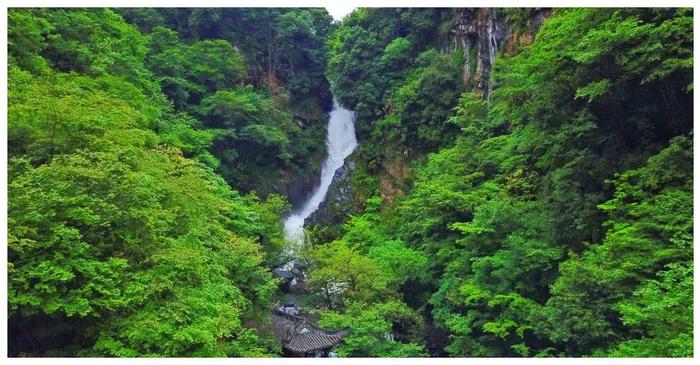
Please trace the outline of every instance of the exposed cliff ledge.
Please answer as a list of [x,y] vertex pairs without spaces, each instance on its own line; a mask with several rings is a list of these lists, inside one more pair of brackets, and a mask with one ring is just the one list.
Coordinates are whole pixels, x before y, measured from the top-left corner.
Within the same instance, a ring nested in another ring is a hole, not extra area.
[[465,9],[456,9],[453,17],[448,44],[446,48],[450,51],[462,50],[464,54],[464,64],[462,78],[464,83],[469,85],[485,99],[489,97],[492,87],[491,72],[497,53],[503,51],[511,54],[515,53],[520,46],[530,44],[543,21],[551,14],[551,10],[540,8],[510,10],[508,13],[504,10],[490,8],[469,8]]

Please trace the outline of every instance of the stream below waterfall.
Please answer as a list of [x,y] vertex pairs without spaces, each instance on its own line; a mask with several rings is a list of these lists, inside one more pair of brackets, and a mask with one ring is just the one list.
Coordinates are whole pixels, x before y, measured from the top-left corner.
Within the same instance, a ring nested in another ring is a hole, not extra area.
[[288,243],[287,252],[288,256],[294,257],[295,249],[304,242],[304,220],[316,211],[325,198],[337,169],[343,166],[345,158],[351,154],[357,145],[354,124],[354,113],[344,108],[334,99],[327,128],[327,135],[326,142],[328,153],[327,157],[322,166],[320,184],[314,188],[310,196],[284,220],[284,232]]

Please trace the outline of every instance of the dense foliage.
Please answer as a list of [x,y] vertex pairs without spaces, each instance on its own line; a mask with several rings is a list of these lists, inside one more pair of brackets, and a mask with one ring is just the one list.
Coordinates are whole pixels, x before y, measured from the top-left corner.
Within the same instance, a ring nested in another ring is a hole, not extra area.
[[[175,31],[159,26],[146,36],[112,10],[15,9],[9,12],[9,270],[10,351],[11,355],[204,356],[257,356],[274,354],[280,350],[264,329],[276,284],[268,270],[270,262],[283,246],[281,215],[289,208],[282,197],[271,195],[263,202],[254,194],[242,196],[212,170],[221,168],[230,183],[255,182],[250,170],[307,156],[306,144],[296,143],[303,133],[283,105],[277,104],[267,91],[244,84],[247,73],[244,55],[227,40],[205,40],[184,44]],[[255,185],[240,184],[239,189],[254,190]]]
[[[372,251],[397,241],[410,255],[394,254],[394,260],[409,264],[425,256],[429,267],[418,275],[425,283],[391,288],[374,272],[372,282],[390,289],[393,298],[410,304],[412,309],[393,319],[395,324],[430,309],[425,318],[447,336],[447,347],[427,336],[424,342],[432,353],[463,356],[692,356],[692,11],[687,9],[558,9],[544,22],[532,45],[522,48],[516,56],[500,55],[492,76],[495,87],[488,101],[459,86],[459,70],[449,62],[460,61],[461,54],[440,53],[441,41],[419,36],[440,33],[442,16],[427,10],[362,9],[353,13],[338,29],[331,43],[330,73],[338,98],[356,111],[364,140],[357,162],[361,166],[353,180],[355,191],[381,195],[390,205],[379,212],[367,208],[347,223],[338,240],[366,258],[363,267],[371,267]],[[390,175],[399,164],[390,149],[419,157],[404,180],[404,197],[370,176]],[[357,307],[376,308],[376,297],[357,298],[351,289],[341,294],[352,302],[343,312],[358,319]],[[354,354],[370,354],[375,345],[366,340],[362,353],[349,342],[340,349]],[[413,29],[411,22],[417,12],[425,11],[420,28]],[[338,323],[336,311],[326,315]],[[378,148],[393,140],[388,150]],[[402,333],[404,329],[394,327],[391,333]],[[377,326],[376,334],[388,331]]]
[[[324,328],[351,330],[334,351],[341,356],[388,357],[451,356],[524,356],[688,357],[693,355],[693,9],[468,9],[358,9],[336,24],[324,9],[124,9],[11,9],[8,13],[8,191],[8,266],[9,352],[11,356],[276,356],[283,353],[270,328],[270,309],[279,302],[279,283],[269,271],[285,262],[282,217],[291,207],[282,194],[292,195],[294,181],[313,179],[325,152],[325,126],[333,95],[355,114],[360,145],[351,158],[352,215],[309,231],[298,258],[307,276],[306,312]],[[494,42],[500,50],[490,71],[488,94],[470,77],[490,54],[458,46],[456,20],[471,20],[475,29],[495,21],[500,35],[472,32],[468,42]]]
[[324,9],[166,9],[128,8],[117,10],[149,36],[146,64],[156,77],[164,94],[173,102],[176,111],[183,111],[195,116],[202,126],[214,134],[212,153],[218,158],[217,172],[233,186],[245,192],[254,191],[265,196],[273,192],[288,194],[292,179],[317,171],[324,152],[325,124],[332,102],[328,82],[324,75],[326,53],[324,43],[331,28],[331,19]]

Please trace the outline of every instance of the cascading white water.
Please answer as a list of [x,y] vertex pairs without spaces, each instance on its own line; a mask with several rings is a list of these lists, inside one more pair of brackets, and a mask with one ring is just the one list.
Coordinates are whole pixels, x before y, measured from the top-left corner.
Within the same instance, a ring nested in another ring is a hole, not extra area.
[[493,71],[494,64],[496,57],[496,53],[498,46],[496,35],[496,27],[497,25],[495,15],[495,9],[489,13],[487,28],[487,33],[489,44],[489,77],[487,91],[487,104],[490,100],[491,94],[493,87]]
[[316,211],[325,198],[336,170],[344,164],[344,159],[353,152],[357,145],[354,126],[354,113],[341,107],[334,98],[333,107],[328,124],[326,144],[328,151],[328,155],[322,166],[320,185],[316,187],[310,197],[295,211],[284,220],[285,235],[290,245],[289,250],[293,255],[294,246],[303,242],[304,233],[303,228],[305,219]]

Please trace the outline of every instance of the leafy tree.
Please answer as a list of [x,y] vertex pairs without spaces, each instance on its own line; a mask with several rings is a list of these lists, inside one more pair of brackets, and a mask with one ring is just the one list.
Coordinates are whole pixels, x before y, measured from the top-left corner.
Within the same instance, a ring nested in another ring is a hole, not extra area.
[[[351,302],[345,312],[325,311],[319,323],[330,328],[350,328],[351,332],[336,350],[339,355],[345,357],[418,357],[425,356],[424,350],[417,342],[406,342],[415,338],[422,325],[422,319],[403,303],[395,301],[389,301],[368,307]],[[414,332],[402,341],[392,335],[396,327],[403,327],[402,331]]]
[[310,285],[321,292],[330,307],[334,306],[333,297],[339,290],[344,300],[370,301],[388,293],[387,285],[391,280],[388,274],[382,270],[380,266],[371,259],[361,254],[340,240],[320,247],[312,252],[311,257],[316,267],[311,272],[309,279]]
[[[208,151],[216,135],[186,113],[175,114],[157,87],[157,80],[144,64],[146,38],[110,10],[14,9],[11,13],[12,60],[9,71],[9,192],[8,298],[10,315],[10,353],[14,356],[266,356],[279,351],[263,330],[276,284],[267,269],[283,246],[281,216],[289,207],[282,197],[271,195],[264,201],[254,195],[241,196],[211,169],[219,163]],[[203,68],[192,70],[193,81],[208,86],[209,68],[229,65],[194,59]],[[214,45],[236,51],[220,42],[205,42],[204,49]]]
[[[93,318],[94,328],[85,332],[82,342],[97,341],[92,349],[83,351],[123,356],[150,355],[170,356],[187,354],[200,355],[262,353],[264,348],[252,330],[244,327],[240,318],[253,316],[265,303],[275,285],[262,267],[263,257],[259,245],[250,238],[258,236],[255,218],[251,219],[245,203],[208,170],[196,163],[183,158],[178,150],[156,146],[157,135],[114,112],[120,109],[136,121],[142,116],[114,97],[107,98],[96,93],[85,99],[71,93],[70,85],[55,84],[55,89],[68,88],[62,101],[68,110],[84,111],[60,122],[63,126],[81,125],[96,118],[82,103],[110,108],[115,119],[108,132],[83,128],[79,133],[68,128],[55,129],[50,145],[57,147],[49,162],[33,167],[29,155],[13,157],[10,210],[10,307],[14,314],[29,317],[47,314],[54,322],[71,324],[72,318]],[[11,116],[14,126],[34,127],[22,120],[23,100],[37,101],[20,94],[14,101]],[[240,331],[249,333],[241,343],[229,336]],[[194,312],[198,299],[210,306]],[[177,337],[196,330],[198,336]],[[226,328],[217,327],[221,321],[228,323]],[[151,328],[154,332],[147,335],[143,328]],[[45,90],[45,80],[37,84]],[[129,332],[139,331],[141,338]]]
[[[562,264],[560,277],[551,289],[553,295],[548,304],[552,311],[552,320],[556,325],[556,339],[560,341],[569,338],[576,343],[578,349],[604,345],[601,341],[622,338],[627,338],[634,343],[635,334],[630,333],[616,320],[607,320],[606,317],[618,318],[617,308],[630,308],[617,303],[629,301],[632,293],[647,280],[651,280],[662,271],[666,265],[679,265],[687,263],[690,258],[692,223],[691,175],[692,145],[688,137],[678,137],[672,141],[670,146],[651,158],[646,166],[623,173],[615,179],[616,190],[611,200],[599,206],[611,216],[606,223],[608,230],[604,241],[588,250],[582,257],[573,257]],[[577,311],[592,319],[575,324],[561,319],[574,306],[578,307]],[[667,333],[669,339],[675,337],[673,333]]]
[[638,289],[634,293],[633,298],[621,302],[618,308],[622,315],[622,320],[625,325],[640,328],[644,333],[641,339],[626,340],[611,352],[611,356],[634,357],[666,356],[671,357],[691,357],[693,352],[692,337],[692,324],[693,312],[692,307],[693,297],[692,268],[684,265],[670,264],[668,270],[660,272],[658,280],[648,280]]
[[178,34],[174,31],[159,25],[151,32],[150,49],[148,60],[149,67],[161,80],[163,90],[173,101],[176,107],[181,110],[188,110],[189,105],[198,103],[204,96],[220,90],[234,86],[247,75],[243,57],[229,42],[222,40],[210,40],[187,44],[180,43]]

